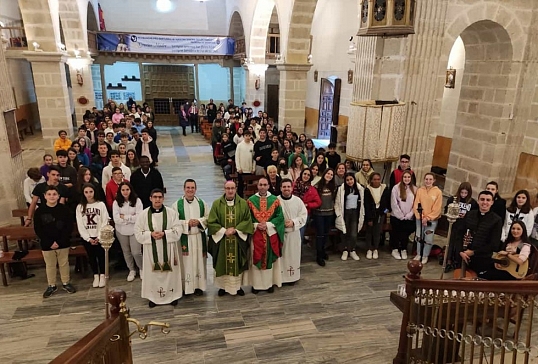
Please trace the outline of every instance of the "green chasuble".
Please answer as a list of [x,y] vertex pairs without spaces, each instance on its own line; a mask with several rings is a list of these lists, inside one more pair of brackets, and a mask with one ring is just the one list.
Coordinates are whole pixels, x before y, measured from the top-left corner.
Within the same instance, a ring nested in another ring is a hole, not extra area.
[[253,233],[253,225],[249,208],[245,200],[236,195],[234,206],[228,206],[224,196],[214,201],[207,221],[208,233],[210,237],[208,247],[208,252],[213,256],[213,265],[217,277],[225,275],[238,276],[248,269],[248,257],[249,245],[248,240],[242,240],[237,233],[232,236],[228,237],[225,234],[220,241],[214,242],[213,235],[223,228],[226,229],[233,226],[236,230],[249,235]]
[[274,263],[281,255],[284,238],[285,228],[285,222],[283,213],[280,205],[280,201],[277,196],[268,194],[265,198],[255,194],[249,198],[248,203],[252,216],[253,222],[257,223],[268,222],[273,224],[277,234],[269,236],[266,231],[255,230],[252,239],[254,250],[252,253],[253,263],[260,269],[272,269]]

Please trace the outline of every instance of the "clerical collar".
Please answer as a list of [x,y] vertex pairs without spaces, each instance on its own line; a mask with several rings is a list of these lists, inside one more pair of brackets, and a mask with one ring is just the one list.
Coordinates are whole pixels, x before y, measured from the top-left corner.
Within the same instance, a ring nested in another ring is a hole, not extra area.
[[161,213],[163,211],[163,207],[159,209],[156,209],[152,207],[154,206],[150,206],[150,211],[153,213]]
[[283,196],[285,195],[281,195],[281,198],[284,200],[290,200],[291,199],[293,195],[291,195],[288,197]]
[[185,197],[184,196],[184,200],[188,202],[190,205],[194,200],[194,198],[190,200],[189,200]]

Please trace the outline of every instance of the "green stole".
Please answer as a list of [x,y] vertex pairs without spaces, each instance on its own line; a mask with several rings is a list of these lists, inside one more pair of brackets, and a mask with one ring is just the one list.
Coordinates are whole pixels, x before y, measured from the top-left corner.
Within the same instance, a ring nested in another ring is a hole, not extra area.
[[[180,240],[182,251],[182,255],[187,256],[189,255],[188,242],[188,234],[182,234]],[[186,220],[184,208],[184,203],[185,199],[183,197],[177,201],[177,208],[179,215],[179,220]],[[205,230],[200,229],[201,231],[202,245],[203,253],[203,257],[207,257],[207,240]],[[205,207],[203,201],[195,197],[198,202],[199,206],[200,213],[200,217],[203,217],[205,214]]]
[[[172,269],[169,261],[167,245],[167,239],[165,234],[162,239],[163,251],[163,258],[164,262],[161,264],[159,261],[156,243],[155,239],[151,235],[152,248],[153,260],[154,264],[153,269],[155,271],[159,270],[162,271],[172,271]],[[167,227],[167,212],[166,207],[163,206],[163,221],[162,230],[165,231]],[[152,213],[151,208],[148,211],[148,223],[149,229],[152,233],[154,231],[152,219]]]

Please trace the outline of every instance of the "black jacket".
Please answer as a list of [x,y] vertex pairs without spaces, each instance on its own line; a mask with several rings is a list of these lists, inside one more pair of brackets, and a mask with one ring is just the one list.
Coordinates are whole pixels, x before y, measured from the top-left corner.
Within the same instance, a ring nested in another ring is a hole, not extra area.
[[[158,161],[159,150],[154,140],[150,141],[148,146],[152,161],[152,164]],[[136,153],[139,159],[141,157],[142,149],[142,145],[143,143],[142,139],[139,139],[136,144],[135,149]]]
[[132,173],[130,181],[131,185],[142,202],[144,208],[150,207],[151,203],[149,199],[151,191],[156,188],[164,190],[164,184],[161,173],[155,168],[151,168],[146,178],[143,173],[141,167]]
[[365,222],[373,221],[381,216],[385,214],[385,211],[390,209],[390,191],[387,186],[386,186],[382,193],[379,207],[377,208],[373,197],[371,193],[369,188],[365,188],[364,195]]
[[472,236],[472,240],[471,245],[467,248],[474,252],[474,256],[470,259],[477,258],[490,258],[493,252],[499,251],[503,223],[498,215],[492,211],[483,214],[478,210],[470,210],[462,220],[462,225],[457,234],[458,241],[463,241],[463,237],[468,228]]
[[492,208],[490,209],[500,217],[503,224],[506,216],[506,200],[500,197],[496,197],[494,201]]
[[58,244],[60,249],[70,247],[70,239],[73,229],[73,224],[74,222],[73,215],[65,205],[59,203],[54,207],[49,207],[44,203],[35,211],[34,218],[34,229],[36,234],[39,238],[41,247],[43,251],[51,251],[51,245],[55,242]]

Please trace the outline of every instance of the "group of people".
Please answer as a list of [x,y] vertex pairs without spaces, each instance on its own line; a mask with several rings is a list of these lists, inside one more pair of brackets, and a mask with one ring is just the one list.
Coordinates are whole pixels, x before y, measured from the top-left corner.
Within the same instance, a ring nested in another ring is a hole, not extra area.
[[150,208],[150,192],[155,189],[164,190],[162,174],[155,167],[158,162],[157,134],[152,124],[152,113],[139,114],[147,107],[128,103],[129,114],[124,114],[110,99],[102,112],[94,108],[84,116],[84,124],[79,127],[77,139],[71,142],[64,130],[60,130],[58,139],[54,144],[56,164],[52,155],[46,154],[43,158],[44,164],[39,168],[30,168],[27,173],[28,177],[23,183],[24,194],[28,207],[28,213],[25,222],[25,226],[33,225],[45,258],[48,286],[43,296],[48,298],[57,290],[56,277],[58,265],[63,288],[70,293],[77,291],[70,283],[68,259],[71,235],[75,221],[81,241],[87,252],[89,262],[94,278],[92,286],[96,288],[105,286],[105,253],[99,242],[100,229],[112,218],[115,224],[116,236],[129,272],[126,280],[133,281],[137,274],[142,278],[142,258],[140,241],[135,237],[134,224],[144,208]]

